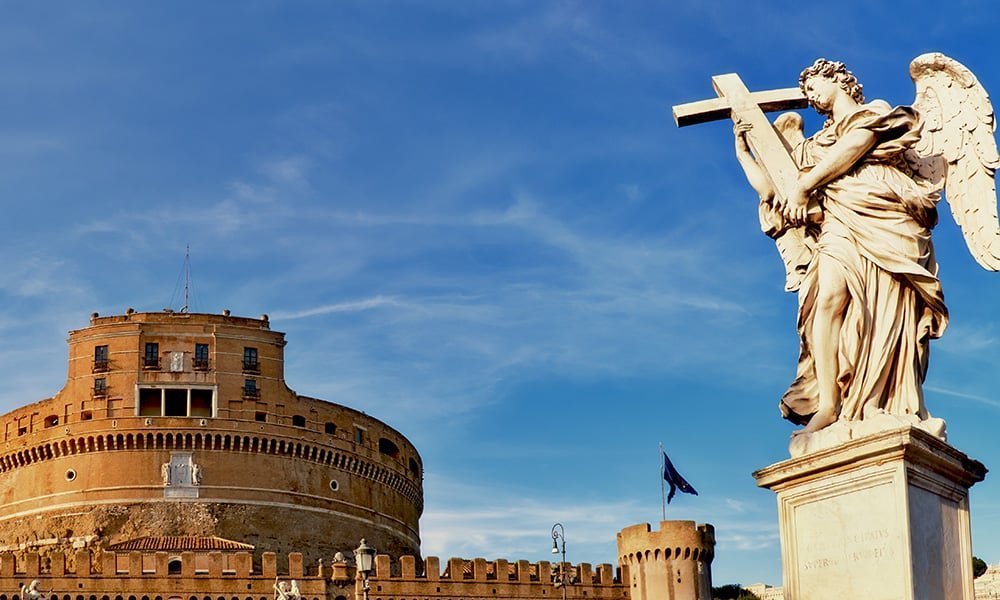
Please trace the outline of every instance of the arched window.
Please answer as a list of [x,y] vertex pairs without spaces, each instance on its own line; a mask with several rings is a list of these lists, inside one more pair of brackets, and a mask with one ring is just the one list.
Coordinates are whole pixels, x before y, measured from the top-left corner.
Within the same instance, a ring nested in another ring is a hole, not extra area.
[[168,574],[173,575],[177,575],[181,574],[182,570],[182,561],[178,556],[173,558],[169,559],[167,567],[168,567]]
[[325,425],[325,433],[331,435],[335,435],[337,429],[335,423],[331,422],[327,422]]
[[380,438],[378,446],[380,453],[396,458],[399,458],[399,450],[396,444],[390,440],[385,438]]
[[409,469],[411,473],[415,478],[419,478],[421,476],[420,471],[420,467],[416,460],[412,456],[409,460]]
[[294,415],[292,418],[292,422],[293,426],[300,427],[306,427],[306,418],[301,415]]
[[44,428],[48,428],[59,425],[59,419],[58,415],[50,415],[44,418]]

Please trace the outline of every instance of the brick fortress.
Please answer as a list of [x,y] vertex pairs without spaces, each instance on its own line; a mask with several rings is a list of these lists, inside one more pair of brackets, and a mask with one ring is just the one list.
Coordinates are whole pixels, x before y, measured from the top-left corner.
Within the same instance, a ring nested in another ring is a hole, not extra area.
[[[714,531],[690,522],[664,522],[659,533],[636,525],[619,534],[620,567],[580,563],[559,574],[559,563],[420,558],[419,518],[423,510],[422,461],[414,445],[389,425],[348,407],[299,395],[285,384],[283,370],[284,334],[271,330],[267,319],[181,312],[136,312],[130,309],[123,315],[91,318],[90,326],[70,332],[68,380],[57,395],[3,415],[4,446],[0,455],[0,600],[13,600],[22,584],[37,580],[43,597],[52,600],[261,600],[274,597],[275,578],[296,579],[301,598],[339,600],[362,595],[349,554],[362,537],[379,550],[371,580],[372,599],[463,598],[555,598],[561,594],[552,581],[569,578],[572,598],[710,599],[710,565],[714,551]],[[653,591],[669,581],[671,590]]]

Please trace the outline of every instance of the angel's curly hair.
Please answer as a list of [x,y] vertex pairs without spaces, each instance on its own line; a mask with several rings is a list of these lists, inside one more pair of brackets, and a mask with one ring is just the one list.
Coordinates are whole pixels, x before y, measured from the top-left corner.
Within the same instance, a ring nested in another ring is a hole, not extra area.
[[814,77],[823,77],[836,83],[852,98],[860,104],[864,104],[863,88],[851,71],[840,61],[830,61],[819,57],[813,64],[802,71],[799,78],[799,86],[805,94],[805,85],[807,80]]

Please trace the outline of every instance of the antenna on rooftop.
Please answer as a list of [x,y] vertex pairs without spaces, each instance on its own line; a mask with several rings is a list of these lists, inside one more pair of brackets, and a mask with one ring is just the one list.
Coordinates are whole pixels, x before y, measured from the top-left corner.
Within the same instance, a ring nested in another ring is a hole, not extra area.
[[183,313],[188,313],[191,307],[191,298],[192,294],[191,285],[191,280],[190,245],[186,244],[185,255],[182,272],[179,276],[172,295],[169,306],[173,307],[174,298],[176,298],[182,276],[184,281],[183,294],[183,306],[176,312]]
[[183,313],[187,313],[189,309],[190,281],[190,248],[189,244],[186,244],[186,248],[184,266],[185,285],[184,290],[184,304],[180,310]]

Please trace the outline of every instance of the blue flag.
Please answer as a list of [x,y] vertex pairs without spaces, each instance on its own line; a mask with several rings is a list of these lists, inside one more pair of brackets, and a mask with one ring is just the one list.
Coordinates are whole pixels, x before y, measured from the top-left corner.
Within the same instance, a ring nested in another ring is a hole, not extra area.
[[677,472],[669,458],[665,452],[663,452],[663,477],[669,486],[670,490],[667,499],[668,505],[678,489],[682,492],[694,495],[698,495],[697,491]]

